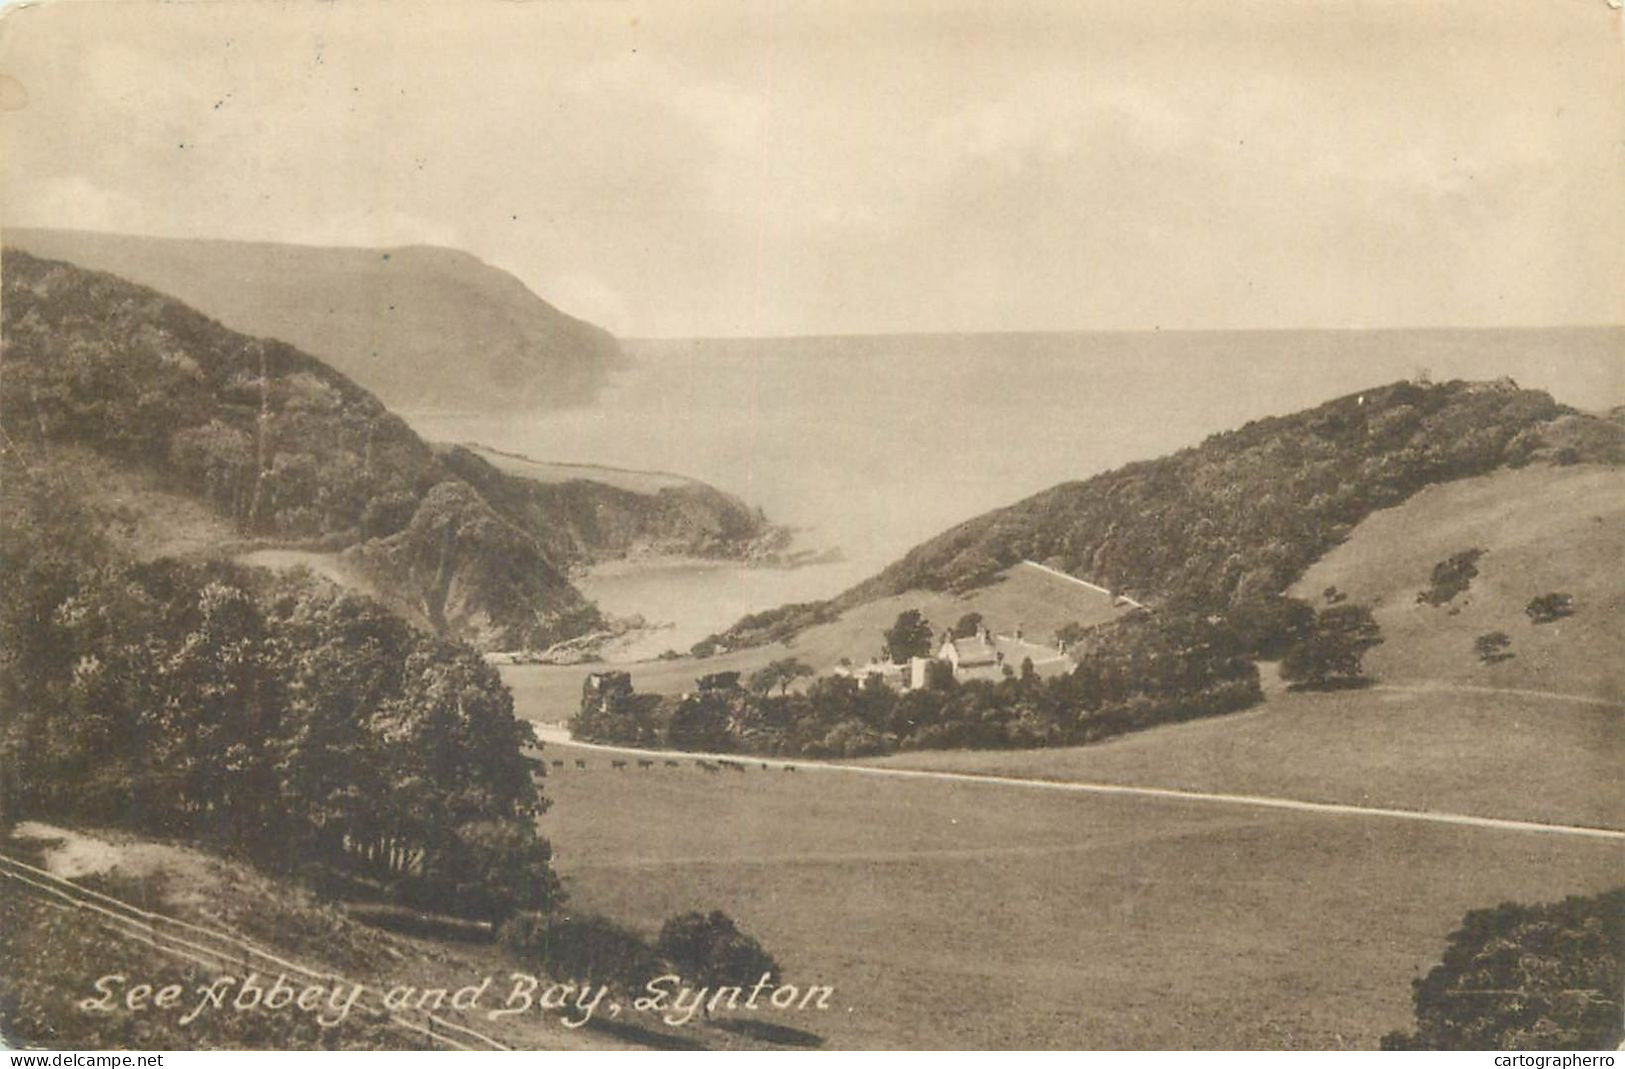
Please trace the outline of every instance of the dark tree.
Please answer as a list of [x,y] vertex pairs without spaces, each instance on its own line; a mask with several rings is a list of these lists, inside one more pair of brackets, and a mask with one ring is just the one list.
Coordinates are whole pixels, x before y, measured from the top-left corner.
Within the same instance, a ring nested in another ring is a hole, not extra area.
[[749,676],[749,689],[753,694],[764,695],[777,687],[782,697],[791,683],[798,679],[810,677],[815,674],[813,668],[796,658],[790,657],[775,660]]
[[1574,614],[1573,595],[1557,592],[1549,592],[1533,599],[1527,604],[1525,612],[1535,624],[1549,623]]
[[1326,608],[1319,613],[1310,634],[1290,648],[1281,662],[1281,676],[1288,681],[1308,689],[1326,689],[1356,685],[1363,677],[1362,658],[1367,650],[1381,643],[1380,631],[1369,608],[1353,604],[1340,604]]
[[702,693],[736,691],[740,689],[740,671],[724,671],[703,675],[697,679],[697,688]]
[[1513,655],[1507,651],[1511,643],[1510,636],[1500,630],[1480,635],[1475,641],[1475,649],[1481,662],[1489,664],[1510,659]]
[[1432,571],[1430,587],[1418,594],[1417,602],[1437,606],[1446,604],[1468,589],[1472,579],[1478,575],[1477,562],[1485,553],[1484,549],[1472,548],[1457,553],[1435,565]]
[[1070,621],[1058,629],[1054,636],[1056,644],[1063,649],[1067,649],[1083,639],[1089,629],[1077,621]]
[[1314,629],[1316,614],[1314,608],[1302,600],[1281,595],[1270,595],[1238,601],[1225,615],[1226,620],[1250,654],[1265,660],[1280,659],[1286,651],[1309,636]]
[[1625,888],[1597,896],[1571,897],[1559,903],[1529,906],[1510,903],[1466,914],[1462,927],[1449,936],[1442,962],[1414,984],[1415,1031],[1390,1033],[1381,1040],[1384,1050],[1613,1050],[1622,1040],[1620,921],[1625,915]]
[[779,973],[779,965],[756,939],[739,930],[734,921],[719,910],[706,914],[691,912],[672,917],[663,924],[655,948],[657,954],[669,962],[689,985],[715,988],[721,986],[747,986],[759,980],[764,973]]
[[924,689],[931,692],[942,692],[954,690],[956,683],[952,665],[945,661],[933,659],[926,664]]
[[963,615],[954,626],[952,630],[954,637],[959,638],[970,637],[978,633],[983,623],[983,614],[973,611]]
[[591,914],[577,915],[556,911],[552,913],[518,913],[498,928],[498,941],[522,961],[542,967],[552,976],[594,983],[611,983],[628,990],[641,986],[660,971],[657,955],[638,934],[601,916]]
[[899,614],[893,626],[883,633],[886,653],[893,663],[904,663],[913,657],[930,657],[933,635],[931,625],[917,609],[909,609]]
[[711,752],[732,751],[735,747],[734,736],[730,730],[733,708],[727,693],[713,691],[686,696],[678,702],[671,715],[667,730],[667,745],[677,749]]

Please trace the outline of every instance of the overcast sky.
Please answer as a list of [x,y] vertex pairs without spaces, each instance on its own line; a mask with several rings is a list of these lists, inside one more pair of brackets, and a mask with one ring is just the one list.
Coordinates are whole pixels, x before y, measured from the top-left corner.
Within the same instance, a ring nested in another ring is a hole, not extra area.
[[631,336],[1064,329],[1625,323],[1625,87],[1619,12],[1603,0],[1205,0],[1036,3],[445,3],[55,2],[6,16],[0,50],[4,148],[0,219],[15,224],[336,244],[436,243],[461,247],[511,271],[553,302]]

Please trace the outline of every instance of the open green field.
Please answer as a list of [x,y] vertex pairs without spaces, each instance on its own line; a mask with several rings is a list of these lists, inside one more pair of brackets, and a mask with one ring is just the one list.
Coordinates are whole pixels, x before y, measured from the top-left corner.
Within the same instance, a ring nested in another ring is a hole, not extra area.
[[[1333,584],[1355,601],[1371,605],[1386,641],[1365,656],[1369,673],[1384,680],[1439,680],[1590,695],[1625,701],[1625,495],[1625,470],[1588,464],[1558,468],[1534,465],[1429,487],[1402,505],[1373,514],[1356,527],[1349,538],[1309,569],[1290,592],[1314,603]],[[1442,607],[1416,603],[1416,595],[1428,586],[1434,564],[1473,547],[1485,550],[1469,589]],[[1575,615],[1553,623],[1534,625],[1523,612],[1530,599],[1553,590],[1574,595]],[[1504,631],[1512,639],[1510,660],[1486,666],[1475,656],[1474,638],[1490,631]]]
[[836,1010],[785,1022],[820,1033],[837,1047],[1373,1047],[1382,1033],[1409,1022],[1409,982],[1438,959],[1445,938],[1468,909],[1508,900],[1537,901],[1604,889],[1625,880],[1625,858],[1617,841],[1246,808],[1193,801],[1079,795],[1002,785],[887,777],[824,769],[704,773],[686,760],[677,768],[611,770],[608,754],[551,743],[550,757],[586,759],[588,768],[551,770],[546,789],[557,805],[542,819],[573,902],[651,933],[665,916],[686,909],[724,909],[777,954],[791,981],[834,984]]
[[[697,676],[711,672],[738,671],[747,674],[778,658],[794,656],[824,673],[846,658],[860,664],[879,654],[883,633],[903,610],[919,609],[938,632],[954,625],[966,612],[981,612],[991,629],[1009,635],[1020,625],[1028,638],[1048,643],[1056,629],[1073,620],[1089,626],[1113,618],[1124,610],[1113,607],[1109,597],[1030,567],[1018,565],[1001,573],[1001,581],[963,595],[918,591],[877,600],[851,609],[835,621],[808,629],[790,641],[726,653],[703,659],[689,657],[609,666],[630,672],[635,688],[642,692],[679,693],[693,689]],[[576,712],[585,675],[601,666],[505,665],[502,670],[521,716],[543,722],[562,723]],[[1058,661],[1037,665],[1041,675],[1070,670],[1070,662]]]
[[1625,793],[1617,778],[1625,763],[1625,708],[1523,695],[1437,689],[1389,690],[1377,687],[1368,690],[1274,695],[1259,707],[1236,714],[1155,728],[1086,746],[1018,751],[916,751],[865,762],[882,766],[1234,793],[1625,829]]

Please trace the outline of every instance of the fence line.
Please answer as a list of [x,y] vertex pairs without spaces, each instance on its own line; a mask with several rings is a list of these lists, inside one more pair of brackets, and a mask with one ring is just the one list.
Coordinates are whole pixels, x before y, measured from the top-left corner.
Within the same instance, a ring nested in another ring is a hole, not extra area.
[[[104,920],[102,925],[161,950],[187,959],[208,969],[219,967],[184,950],[159,943],[158,924],[168,924],[206,935],[232,949],[205,946],[166,932],[161,938],[213,957],[226,964],[248,966],[248,956],[259,957],[297,975],[313,980],[332,981],[349,985],[364,994],[370,990],[365,986],[351,981],[338,972],[318,970],[284,958],[235,935],[143,909],[115,897],[79,885],[0,852],[0,875],[63,900],[71,907],[94,913],[137,929],[115,928]],[[512,1049],[492,1037],[425,1010],[430,1027],[419,1025],[387,1010],[373,1010],[357,998],[357,1005],[369,1012],[377,1013],[405,1029],[428,1036],[432,1041],[465,1050],[473,1050],[434,1030],[442,1028],[466,1035],[494,1050]],[[101,905],[102,901],[118,909],[120,913]]]

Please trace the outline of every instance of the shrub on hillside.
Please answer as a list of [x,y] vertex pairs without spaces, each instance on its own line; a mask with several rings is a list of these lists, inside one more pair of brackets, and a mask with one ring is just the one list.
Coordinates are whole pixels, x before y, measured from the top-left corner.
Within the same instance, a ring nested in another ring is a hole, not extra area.
[[1417,602],[1436,606],[1446,604],[1468,589],[1472,579],[1478,575],[1477,562],[1485,552],[1482,548],[1472,548],[1455,554],[1433,566],[1430,587],[1417,595]]
[[1510,636],[1500,630],[1480,635],[1475,641],[1475,650],[1481,662],[1488,664],[1498,663],[1511,658],[1513,654],[1507,651],[1511,641]]
[[1087,634],[1088,628],[1079,621],[1070,621],[1056,630],[1054,637],[1055,644],[1064,651],[1070,648]]
[[723,986],[748,986],[758,981],[764,973],[779,974],[779,965],[755,938],[741,931],[732,919],[719,910],[707,914],[692,912],[671,917],[663,925],[654,948],[689,985],[715,988]]
[[513,916],[498,929],[498,941],[524,963],[540,968],[554,978],[582,983],[608,983],[627,990],[639,988],[661,971],[662,963],[656,951],[632,930],[595,914],[568,915],[529,912]]
[[1525,611],[1534,624],[1549,623],[1572,615],[1574,611],[1573,595],[1557,592],[1551,592],[1532,599],[1527,605]]

